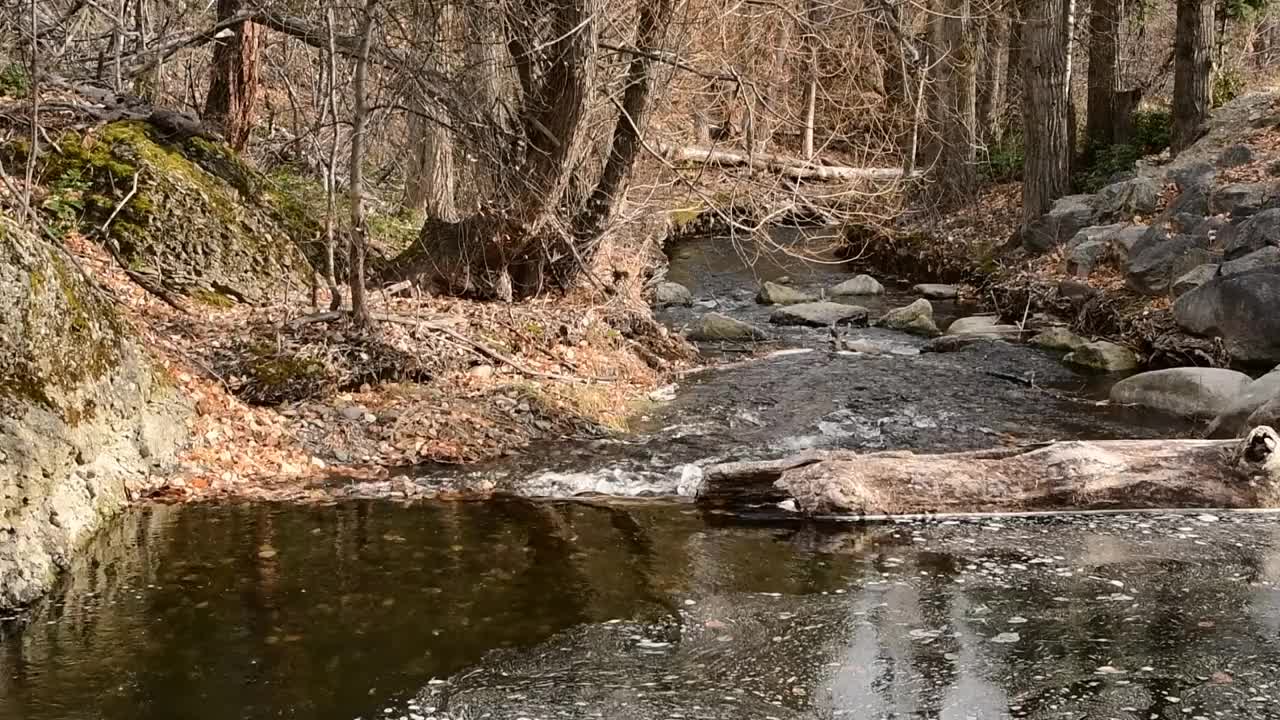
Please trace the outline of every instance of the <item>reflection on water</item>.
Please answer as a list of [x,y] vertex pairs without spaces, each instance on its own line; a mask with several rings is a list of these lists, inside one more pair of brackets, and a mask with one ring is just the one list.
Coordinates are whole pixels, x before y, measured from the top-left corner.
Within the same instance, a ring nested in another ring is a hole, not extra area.
[[428,707],[472,717],[749,718],[1115,718],[1275,717],[1280,691],[1279,525],[1266,517],[1123,516],[1091,519],[891,525],[857,529],[752,527],[675,504],[592,505],[510,502],[486,504],[156,507],[137,513],[103,537],[60,594],[21,625],[6,626],[0,639],[0,719],[428,717]]

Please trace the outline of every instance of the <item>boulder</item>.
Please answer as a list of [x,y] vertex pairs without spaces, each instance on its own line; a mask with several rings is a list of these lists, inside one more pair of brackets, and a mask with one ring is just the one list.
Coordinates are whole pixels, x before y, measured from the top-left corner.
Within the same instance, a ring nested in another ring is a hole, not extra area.
[[1273,266],[1280,265],[1280,247],[1272,246],[1267,246],[1231,261],[1221,264],[1219,274],[1224,275],[1233,275]]
[[959,293],[957,286],[944,284],[918,284],[912,287],[912,292],[930,300],[948,300],[957,298]]
[[1213,258],[1212,254],[1205,248],[1201,239],[1191,235],[1177,235],[1165,241],[1151,245],[1143,249],[1136,249],[1126,265],[1127,281],[1130,288],[1147,295],[1160,295],[1169,291],[1174,281],[1201,264],[1209,263]]
[[1219,264],[1202,264],[1189,271],[1175,280],[1171,287],[1171,295],[1176,298],[1206,283],[1218,274]]
[[935,336],[939,334],[938,328],[934,322],[932,307],[928,300],[920,299],[906,306],[891,310],[880,319],[880,324],[885,327],[910,333],[928,336]]
[[1237,226],[1223,242],[1223,249],[1226,259],[1234,259],[1268,246],[1280,246],[1280,209],[1268,209],[1255,214]]
[[1174,304],[1174,318],[1181,328],[1194,335],[1221,337],[1232,358],[1243,363],[1280,363],[1280,267],[1274,266],[1227,276],[1220,276],[1181,296]]
[[1064,327],[1059,326],[1047,329],[1032,337],[1029,342],[1033,346],[1048,350],[1071,352],[1082,348],[1089,343],[1083,338]]
[[660,308],[674,306],[692,306],[693,298],[689,289],[683,285],[673,282],[661,282],[654,287],[653,296],[653,306]]
[[762,286],[756,297],[757,303],[769,305],[787,305],[812,302],[818,299],[814,295],[777,283],[766,281]]
[[1267,198],[1267,187],[1261,183],[1242,183],[1223,186],[1213,190],[1209,210],[1211,214],[1222,214],[1234,217],[1246,217],[1257,213]]
[[1091,240],[1079,244],[1070,249],[1065,262],[1067,274],[1074,277],[1087,278],[1099,264],[1101,264],[1112,250],[1112,243],[1106,240]]
[[1080,230],[1093,224],[1098,215],[1098,211],[1095,205],[1096,195],[1072,195],[1056,200],[1049,212],[1027,225],[1022,236],[1023,248],[1034,253],[1042,253],[1062,245],[1076,235]]
[[1136,177],[1105,186],[1098,192],[1098,210],[1104,218],[1131,218],[1136,215],[1147,215],[1154,212],[1158,207],[1161,187],[1154,179],[1147,177]]
[[1062,298],[1069,300],[1073,305],[1081,305],[1097,295],[1099,291],[1086,283],[1075,280],[1065,279],[1060,281],[1057,290],[1057,295]]
[[1111,244],[1121,253],[1122,257],[1127,257],[1132,251],[1138,243],[1149,231],[1149,226],[1142,224],[1133,224],[1125,227],[1110,238]]
[[1280,426],[1280,398],[1276,398],[1269,401],[1256,410],[1248,419],[1248,427],[1253,428],[1263,424],[1274,428]]
[[1223,169],[1236,167],[1254,162],[1255,154],[1248,145],[1240,144],[1233,144],[1223,149],[1219,154],[1215,163],[1217,167]]
[[1211,418],[1224,411],[1253,381],[1247,374],[1227,369],[1192,367],[1181,367],[1145,372],[1122,380],[1111,389],[1110,398],[1113,403],[1139,406],[1182,417]]
[[1268,403],[1280,398],[1280,366],[1267,374],[1253,381],[1232,399],[1225,409],[1220,412],[1209,427],[1206,434],[1211,438],[1230,438],[1240,436],[1252,428],[1251,417],[1257,410]]
[[1113,343],[1105,341],[1095,341],[1086,344],[1065,356],[1062,360],[1067,364],[1102,372],[1120,372],[1135,369],[1139,363],[1137,355],[1129,348]]
[[1104,225],[1097,225],[1084,228],[1079,231],[1064,245],[1069,251],[1085,243],[1098,241],[1109,242],[1120,232],[1130,226],[1125,223],[1115,223]]
[[835,297],[844,296],[881,295],[885,292],[884,286],[874,278],[868,275],[861,274],[842,282],[827,291],[828,295]]
[[1200,161],[1180,164],[1169,171],[1168,176],[1181,190],[1193,188],[1204,188],[1211,184],[1215,178],[1216,172],[1213,166],[1207,162]]
[[712,312],[701,317],[698,323],[690,332],[688,336],[691,340],[700,341],[731,341],[744,342],[764,340],[768,338],[768,333],[748,323],[718,313]]
[[962,318],[953,321],[946,331],[947,336],[976,336],[999,339],[1016,338],[1021,335],[1022,329],[1015,325],[1001,324],[997,315],[981,315]]
[[1165,212],[1169,217],[1187,216],[1197,220],[1210,214],[1209,210],[1210,206],[1208,188],[1204,186],[1194,186],[1184,190],[1171,201]]
[[865,322],[868,316],[867,309],[859,306],[830,302],[812,302],[783,306],[774,311],[769,320],[774,325],[822,327],[844,324]]

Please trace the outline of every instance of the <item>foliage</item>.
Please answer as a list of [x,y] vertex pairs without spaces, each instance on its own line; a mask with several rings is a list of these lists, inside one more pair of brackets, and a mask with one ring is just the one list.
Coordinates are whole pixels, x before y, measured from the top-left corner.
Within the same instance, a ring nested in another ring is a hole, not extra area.
[[1244,73],[1237,69],[1222,69],[1213,76],[1212,101],[1213,108],[1220,107],[1235,99],[1244,91],[1246,80]]
[[1170,145],[1172,118],[1170,111],[1162,109],[1148,109],[1135,112],[1133,118],[1133,143],[1092,146],[1086,149],[1083,163],[1073,178],[1073,183],[1077,190],[1088,193],[1096,192],[1109,183],[1118,175],[1133,170],[1138,160],[1146,156],[1160,153]]
[[17,63],[10,63],[0,66],[0,96],[25,97],[30,89],[29,77],[25,69]]
[[1020,133],[1007,133],[1001,139],[988,149],[987,156],[979,165],[979,173],[982,178],[990,182],[1002,183],[1021,179],[1025,155],[1024,139]]

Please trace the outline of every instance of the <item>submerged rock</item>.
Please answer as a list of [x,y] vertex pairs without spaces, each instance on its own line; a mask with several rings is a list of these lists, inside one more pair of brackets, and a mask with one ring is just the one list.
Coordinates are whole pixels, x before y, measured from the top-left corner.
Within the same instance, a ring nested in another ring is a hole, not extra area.
[[1267,374],[1251,382],[1231,400],[1212,422],[1207,431],[1207,435],[1212,438],[1230,438],[1240,436],[1252,427],[1252,415],[1266,404],[1280,398],[1280,366]]
[[939,334],[939,330],[934,322],[932,306],[928,300],[920,299],[906,306],[894,309],[885,314],[880,320],[880,324],[888,328],[926,336],[935,336]]
[[780,325],[821,327],[867,321],[868,309],[859,306],[830,302],[814,302],[783,306],[774,311],[770,318],[770,323]]
[[934,284],[926,283],[913,286],[912,291],[926,299],[931,300],[948,300],[955,299],[959,294],[959,290],[955,285],[945,284]]
[[769,337],[765,331],[750,324],[719,313],[712,312],[701,317],[698,323],[690,332],[688,336],[691,340],[700,341],[737,341],[741,342],[765,340]]
[[816,300],[816,296],[775,282],[765,281],[756,297],[757,303],[769,305],[787,305],[812,302]]
[[653,302],[656,307],[693,306],[693,298],[689,289],[683,285],[673,282],[662,282],[654,287]]
[[1088,341],[1064,327],[1051,327],[1041,332],[1030,339],[1029,343],[1036,347],[1049,350],[1071,352],[1084,347]]
[[1110,398],[1115,403],[1140,406],[1179,416],[1199,418],[1211,418],[1224,411],[1230,404],[1252,381],[1248,375],[1236,371],[1216,368],[1182,367],[1142,373],[1122,380],[1111,389]]
[[844,281],[828,290],[828,295],[837,296],[882,295],[885,291],[884,285],[869,275],[861,274]]
[[1130,349],[1120,345],[1106,341],[1095,341],[1086,344],[1067,355],[1063,360],[1068,364],[1103,372],[1120,372],[1136,368],[1139,363],[1138,356]]

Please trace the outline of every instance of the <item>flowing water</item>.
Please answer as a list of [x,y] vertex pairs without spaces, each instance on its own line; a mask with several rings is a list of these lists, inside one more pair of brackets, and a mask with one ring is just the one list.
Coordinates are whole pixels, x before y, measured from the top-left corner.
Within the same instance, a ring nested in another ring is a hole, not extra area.
[[[805,447],[957,449],[1032,439],[1180,435],[1194,428],[1073,397],[1097,380],[1074,375],[1049,355],[999,342],[945,354],[919,353],[920,339],[864,328],[848,331],[887,348],[880,355],[832,353],[824,330],[780,330],[773,351],[800,350],[687,376],[669,399],[648,408],[628,437],[568,442],[474,472],[517,494],[557,497],[593,493],[663,498],[510,499],[479,503],[354,501],[322,506],[258,505],[154,506],[134,509],[95,540],[47,602],[0,626],[0,720],[355,718],[1038,718],[1153,720],[1280,717],[1280,522],[1264,514],[1148,514],[859,525],[752,520],[698,507],[684,500],[707,461],[778,455]],[[663,313],[676,328],[711,308],[761,323],[768,313],[751,302],[757,277],[786,274],[799,286],[819,288],[847,276],[848,269],[768,256],[750,268],[716,242],[677,247],[671,274],[692,287],[701,306]],[[895,291],[877,303],[883,307],[911,299]]]

